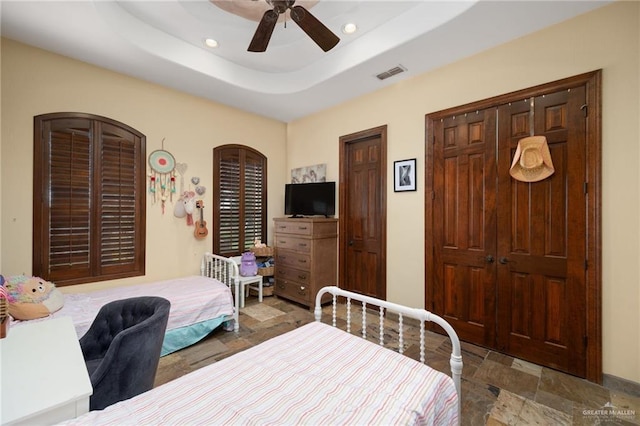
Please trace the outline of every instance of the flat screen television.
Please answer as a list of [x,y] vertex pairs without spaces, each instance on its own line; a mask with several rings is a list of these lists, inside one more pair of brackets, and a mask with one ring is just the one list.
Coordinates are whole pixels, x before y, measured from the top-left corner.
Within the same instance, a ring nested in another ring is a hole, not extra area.
[[323,215],[327,217],[335,215],[335,182],[316,182],[314,183],[286,184],[285,189],[285,214],[294,217]]

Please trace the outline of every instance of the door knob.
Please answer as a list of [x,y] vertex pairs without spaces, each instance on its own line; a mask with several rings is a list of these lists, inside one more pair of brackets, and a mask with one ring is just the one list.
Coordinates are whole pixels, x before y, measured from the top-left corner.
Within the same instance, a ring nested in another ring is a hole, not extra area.
[[493,263],[495,259],[494,258],[492,255],[488,255],[487,257],[486,255],[485,261],[488,263]]
[[503,264],[507,264],[509,261],[509,259],[505,257],[501,257],[499,260],[499,263]]
[[353,240],[350,240],[348,244],[349,246],[353,246],[354,242]]

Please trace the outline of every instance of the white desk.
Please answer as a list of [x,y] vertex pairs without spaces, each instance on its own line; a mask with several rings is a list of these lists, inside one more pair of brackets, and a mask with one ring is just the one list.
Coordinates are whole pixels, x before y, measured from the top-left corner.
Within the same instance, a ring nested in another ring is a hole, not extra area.
[[0,362],[1,402],[0,421],[2,425],[18,424],[39,425],[52,424],[73,418],[89,411],[89,399],[93,391],[75,330],[70,317],[62,317],[9,328],[7,337],[0,340]]

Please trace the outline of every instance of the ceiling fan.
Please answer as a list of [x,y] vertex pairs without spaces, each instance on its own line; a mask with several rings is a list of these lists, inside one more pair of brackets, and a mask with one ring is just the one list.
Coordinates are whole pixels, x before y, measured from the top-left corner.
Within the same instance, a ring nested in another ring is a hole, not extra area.
[[326,52],[333,48],[340,40],[337,36],[316,18],[306,9],[300,5],[294,6],[295,0],[264,0],[274,8],[266,11],[259,23],[257,29],[249,46],[247,51],[254,52],[265,52],[280,14],[285,13],[289,8],[291,19],[317,44]]

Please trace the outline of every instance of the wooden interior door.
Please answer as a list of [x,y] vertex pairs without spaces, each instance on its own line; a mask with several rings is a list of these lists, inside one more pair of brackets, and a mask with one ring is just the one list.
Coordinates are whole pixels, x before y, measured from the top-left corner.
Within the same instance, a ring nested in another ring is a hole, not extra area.
[[[602,380],[600,234],[599,212],[600,198],[600,72],[593,72],[436,113],[427,116],[427,166],[425,208],[426,306],[450,321],[462,339],[524,359],[598,382]],[[511,178],[509,170],[519,140],[532,135],[546,136],[555,170],[553,175],[539,182],[525,183]]]
[[386,126],[372,129],[341,137],[340,169],[340,287],[352,291],[386,300]]
[[[497,311],[498,349],[515,356],[585,377],[586,277],[586,139],[585,87],[581,86],[500,106],[498,115],[500,152],[498,164],[499,180],[497,194],[498,228],[498,262]],[[529,183],[517,181],[509,176],[509,169],[519,140],[532,134],[546,137],[555,170],[554,174],[542,181]]]
[[433,260],[434,268],[432,272],[434,311],[443,315],[453,326],[461,339],[481,345],[490,346],[495,342],[496,222],[495,193],[496,171],[496,107],[480,111],[450,115],[434,122],[434,150],[433,185],[438,190],[433,192],[433,221],[440,225],[433,227]]

